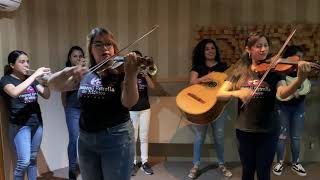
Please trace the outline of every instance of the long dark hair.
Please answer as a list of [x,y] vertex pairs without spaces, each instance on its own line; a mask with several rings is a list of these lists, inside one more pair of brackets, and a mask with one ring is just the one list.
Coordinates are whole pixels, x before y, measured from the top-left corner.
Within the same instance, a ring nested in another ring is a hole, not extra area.
[[[264,34],[261,32],[251,32],[245,42],[245,47],[246,49],[242,55],[240,59],[241,59],[241,62],[239,66],[234,70],[232,78],[234,78],[232,80],[236,82],[236,86],[235,86],[237,89],[240,88],[240,87],[248,77],[252,77],[256,76],[250,67],[251,67],[252,61],[251,57],[247,51],[247,49],[249,49],[253,47],[260,38],[265,37],[267,41],[269,46],[271,45],[270,42],[269,38]],[[271,54],[269,54],[268,53],[267,58],[271,57]]]
[[304,49],[300,46],[294,45],[290,45],[292,46],[288,46],[285,50],[282,56],[284,58],[288,58],[288,57],[296,55],[298,52],[302,52],[300,53],[304,54]]
[[112,43],[114,50],[115,53],[118,53],[119,49],[118,50],[118,46],[111,31],[108,30],[103,28],[98,27],[93,29],[92,29],[90,33],[88,34],[87,39],[87,48],[89,56],[90,63],[90,67],[95,66],[96,64],[96,62],[93,56],[91,51],[92,47],[93,40],[96,36],[101,35],[107,35],[110,42]]
[[219,49],[214,40],[210,39],[203,39],[197,44],[193,50],[192,57],[192,65],[193,67],[201,65],[205,65],[205,59],[206,61],[205,54],[205,48],[208,43],[212,43],[214,46],[216,50],[216,52],[215,61],[219,63],[221,60],[220,53]]
[[15,50],[11,52],[10,52],[8,56],[8,63],[9,64],[5,65],[4,70],[4,75],[10,75],[13,71],[13,70],[10,65],[11,64],[15,64],[16,60],[18,59],[20,55],[24,55],[28,56],[26,52],[19,50]]
[[78,46],[74,46],[72,47],[71,47],[68,53],[67,60],[65,64],[66,67],[71,67],[72,66],[71,62],[70,58],[71,60],[70,56],[71,57],[72,52],[76,50],[81,52],[84,57],[84,52],[82,48]]

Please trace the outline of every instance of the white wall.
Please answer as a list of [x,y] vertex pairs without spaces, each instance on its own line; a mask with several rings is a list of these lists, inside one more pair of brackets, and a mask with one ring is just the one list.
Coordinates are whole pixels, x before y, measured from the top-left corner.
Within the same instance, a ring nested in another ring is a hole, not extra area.
[[56,92],[52,91],[50,99],[46,100],[42,98],[39,98],[39,102],[41,109],[43,119],[44,129],[43,138],[41,148],[44,154],[47,163],[51,171],[62,168],[68,166],[67,147],[69,138],[68,137],[68,133],[65,119],[64,110],[61,101],[61,93]]

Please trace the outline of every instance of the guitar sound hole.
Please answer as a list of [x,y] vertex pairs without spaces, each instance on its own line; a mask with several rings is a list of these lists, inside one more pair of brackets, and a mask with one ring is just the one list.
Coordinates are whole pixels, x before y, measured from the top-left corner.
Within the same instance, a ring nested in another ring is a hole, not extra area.
[[217,82],[213,81],[208,83],[208,87],[212,88],[217,86]]

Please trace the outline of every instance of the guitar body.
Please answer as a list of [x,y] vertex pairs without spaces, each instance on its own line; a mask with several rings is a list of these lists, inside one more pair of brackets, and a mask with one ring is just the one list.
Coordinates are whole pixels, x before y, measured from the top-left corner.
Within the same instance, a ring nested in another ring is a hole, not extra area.
[[[297,89],[296,93],[291,95],[288,97],[283,99],[277,95],[277,99],[280,101],[288,101],[296,97],[296,95],[294,94],[301,95],[306,95],[310,92],[311,88],[311,84],[309,80],[307,78],[302,84],[300,88],[298,89]],[[286,83],[287,85],[291,83],[293,82],[291,81],[293,81],[298,77],[294,77],[286,76]]]
[[207,124],[213,121],[219,116],[223,109],[226,102],[217,102],[216,94],[228,76],[224,73],[218,72],[212,72],[207,75],[212,79],[212,82],[200,84],[196,84],[188,87],[184,89],[177,95],[176,100],[177,105],[185,114],[187,118],[191,123],[200,124]]

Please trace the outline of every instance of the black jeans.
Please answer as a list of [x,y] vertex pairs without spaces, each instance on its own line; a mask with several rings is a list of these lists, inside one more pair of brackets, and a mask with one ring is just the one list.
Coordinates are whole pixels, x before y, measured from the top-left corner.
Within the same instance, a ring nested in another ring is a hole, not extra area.
[[278,139],[278,133],[258,133],[246,132],[236,129],[236,134],[238,142],[238,150],[242,166],[242,180],[254,180],[255,171],[257,171],[258,180],[270,180],[270,172],[275,153],[277,145]]

